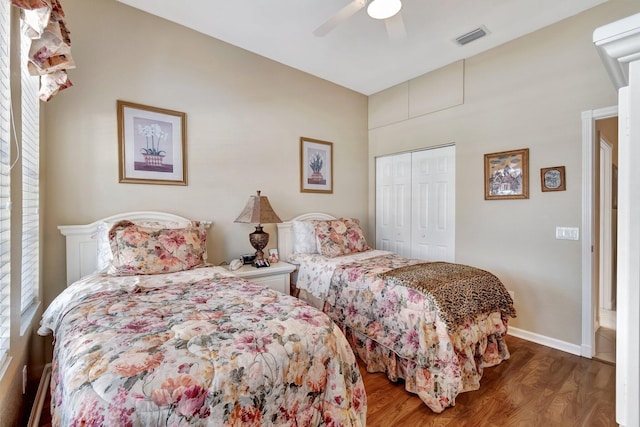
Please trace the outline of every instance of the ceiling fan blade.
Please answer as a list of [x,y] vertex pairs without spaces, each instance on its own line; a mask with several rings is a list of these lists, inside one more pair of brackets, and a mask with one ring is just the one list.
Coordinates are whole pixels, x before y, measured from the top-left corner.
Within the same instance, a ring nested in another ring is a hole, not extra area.
[[398,40],[406,38],[407,35],[401,11],[395,15],[389,18],[385,19],[385,24],[388,35],[391,40]]
[[320,37],[324,36],[336,27],[343,21],[347,19],[363,8],[366,4],[366,0],[353,0],[348,4],[341,9],[334,15],[328,20],[321,25],[315,30],[313,32],[314,36]]

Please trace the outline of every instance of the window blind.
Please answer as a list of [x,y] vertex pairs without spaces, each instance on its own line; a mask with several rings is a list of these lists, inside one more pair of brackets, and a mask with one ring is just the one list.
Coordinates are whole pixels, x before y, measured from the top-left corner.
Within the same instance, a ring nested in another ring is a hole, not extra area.
[[10,160],[10,77],[9,58],[10,24],[10,3],[6,1],[0,1],[0,367],[8,355],[10,331],[10,213],[8,205],[10,198],[9,176]]
[[22,256],[21,279],[21,312],[23,313],[37,302],[39,289],[39,96],[39,76],[30,76],[27,66],[31,40],[23,34],[21,38],[21,69],[22,133],[22,144],[21,148],[22,164]]

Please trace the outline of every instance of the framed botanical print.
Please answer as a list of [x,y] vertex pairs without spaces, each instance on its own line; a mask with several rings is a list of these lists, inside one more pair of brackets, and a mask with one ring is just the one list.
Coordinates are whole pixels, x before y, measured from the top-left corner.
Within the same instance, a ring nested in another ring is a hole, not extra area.
[[186,140],[186,113],[122,101],[118,99],[117,106],[119,149],[119,182],[124,183],[187,185]]
[[529,173],[528,162],[529,148],[525,149],[513,150],[487,154],[484,155],[485,187],[485,200],[512,199],[529,199]]
[[301,192],[320,193],[333,193],[333,143],[304,137],[300,137],[300,173],[301,181],[300,186]]

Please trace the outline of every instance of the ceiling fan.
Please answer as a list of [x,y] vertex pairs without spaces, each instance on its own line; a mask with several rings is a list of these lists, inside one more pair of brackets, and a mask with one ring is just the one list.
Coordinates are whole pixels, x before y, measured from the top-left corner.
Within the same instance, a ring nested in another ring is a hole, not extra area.
[[372,18],[380,20],[384,20],[387,32],[390,39],[394,40],[406,37],[406,32],[401,12],[402,5],[401,0],[353,0],[313,31],[314,35],[320,37],[324,36],[346,20],[365,7],[368,2],[367,11],[368,15]]

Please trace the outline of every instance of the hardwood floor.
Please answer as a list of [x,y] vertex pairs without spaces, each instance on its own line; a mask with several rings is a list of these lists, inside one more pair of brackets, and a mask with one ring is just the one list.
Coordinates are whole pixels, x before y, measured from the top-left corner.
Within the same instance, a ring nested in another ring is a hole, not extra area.
[[456,405],[436,415],[416,396],[405,391],[403,383],[392,384],[383,374],[367,374],[361,366],[368,398],[367,426],[477,426],[481,427],[514,426],[616,426],[615,419],[615,366],[595,360],[591,360],[509,336],[507,342],[511,355],[510,359],[495,367],[485,369],[480,390],[460,394],[456,400]]
[[[429,426],[483,427],[592,426],[616,426],[615,419],[615,366],[595,360],[591,360],[509,336],[506,340],[511,354],[510,359],[495,367],[485,369],[480,390],[461,394],[456,398],[456,405],[436,415],[416,396],[405,391],[403,382],[393,384],[382,374],[368,374],[360,364],[368,398],[367,426],[406,426],[410,427]],[[43,410],[40,426],[51,427],[48,402]]]

